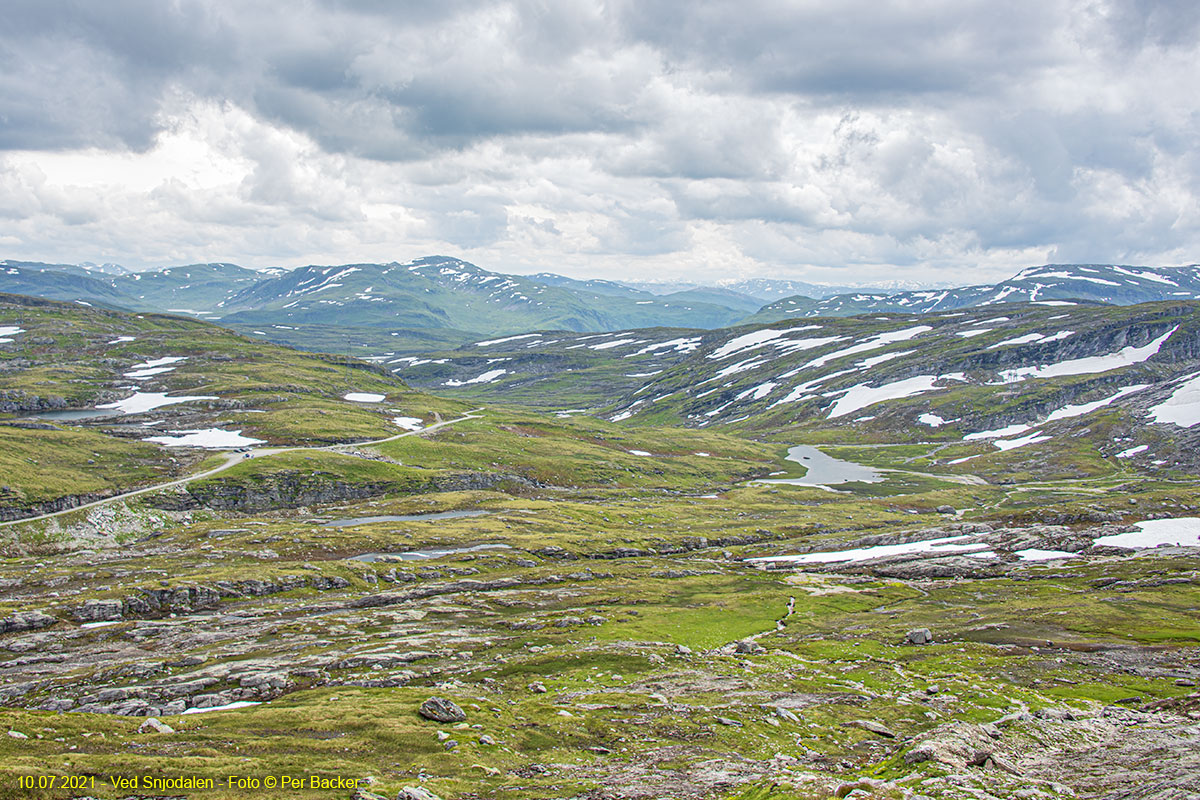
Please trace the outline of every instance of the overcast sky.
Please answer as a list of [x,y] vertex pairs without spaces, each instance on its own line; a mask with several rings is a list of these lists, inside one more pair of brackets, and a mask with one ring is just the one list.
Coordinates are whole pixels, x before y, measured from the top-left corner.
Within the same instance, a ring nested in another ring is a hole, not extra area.
[[255,267],[409,259],[434,253],[460,256],[489,269],[617,278],[692,279],[761,276],[843,283],[892,279],[958,282],[1004,278],[1021,266],[1053,262],[1175,264],[1199,262],[1200,226],[1200,5],[1193,1],[795,0],[656,0],[475,2],[471,0],[211,0],[6,0],[0,19],[0,257],[54,261],[114,261],[134,267],[227,260]]

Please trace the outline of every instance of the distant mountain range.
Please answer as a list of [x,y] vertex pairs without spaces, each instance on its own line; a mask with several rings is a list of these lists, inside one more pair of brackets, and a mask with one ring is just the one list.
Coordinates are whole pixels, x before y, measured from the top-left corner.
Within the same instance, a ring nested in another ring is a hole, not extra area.
[[[797,295],[813,298],[821,298],[850,293],[865,292],[886,294],[930,288],[949,288],[952,284],[938,283],[932,284],[900,279],[872,283],[868,285],[845,285],[815,284],[801,281],[761,278],[739,280],[722,280],[715,283],[716,288],[749,296],[764,302],[768,302]],[[702,284],[687,282],[625,281],[621,285],[656,294],[664,294],[706,287]]]
[[[383,336],[402,336],[428,330],[443,344],[464,343],[477,338],[542,330],[593,332],[652,327],[707,329],[819,316],[842,317],[873,313],[926,313],[1015,302],[1131,304],[1159,300],[1200,298],[1200,267],[1135,267],[1100,265],[1052,265],[1030,268],[999,284],[919,291],[854,290],[820,298],[795,292],[802,290],[816,294],[832,288],[786,280],[752,279],[716,286],[695,286],[661,294],[664,284],[641,284],[656,291],[608,280],[580,280],[549,273],[521,276],[492,272],[456,258],[432,256],[405,263],[308,266],[290,270],[253,270],[228,263],[199,264],[133,273],[113,264],[52,264],[0,260],[0,291],[121,309],[192,315],[301,347],[327,347],[351,330],[367,333],[345,339],[347,352]],[[763,306],[761,300],[790,293]]]
[[803,317],[839,317],[878,312],[897,312],[915,314],[988,306],[1000,303],[1054,303],[1068,301],[1124,305],[1168,299],[1200,299],[1200,266],[1172,267],[1136,267],[1092,264],[1088,265],[1046,265],[1027,269],[1001,283],[940,290],[908,291],[888,294],[861,292],[842,294],[818,300],[805,296],[788,297],[765,306],[745,322],[766,322]]

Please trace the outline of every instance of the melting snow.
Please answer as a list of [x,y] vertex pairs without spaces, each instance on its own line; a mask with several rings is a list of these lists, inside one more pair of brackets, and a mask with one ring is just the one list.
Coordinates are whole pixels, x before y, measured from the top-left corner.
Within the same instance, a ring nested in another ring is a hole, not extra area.
[[8,337],[26,332],[25,330],[17,326],[0,326],[0,336]]
[[197,400],[217,400],[216,396],[169,396],[165,393],[144,393],[139,391],[127,398],[112,403],[97,405],[97,409],[115,409],[125,414],[133,414],[142,413],[165,406]]
[[956,332],[956,335],[965,338],[973,338],[973,337],[991,332],[994,329],[986,328],[979,328]]
[[215,428],[208,429],[171,431],[175,436],[160,436],[146,437],[143,441],[150,441],[169,446],[194,447],[218,449],[234,448],[264,443],[264,440],[241,435],[241,431],[228,431]]
[[236,701],[223,705],[207,707],[195,707],[186,709],[181,713],[186,714],[195,714],[237,709],[259,705],[262,701]]
[[1037,430],[1028,436],[1016,439],[998,439],[992,442],[996,447],[1003,451],[1015,449],[1026,445],[1046,441],[1052,437],[1042,435]]
[[925,553],[935,556],[954,554],[980,554],[986,551],[988,545],[981,543],[961,543],[968,535],[959,535],[950,537],[891,545],[881,545],[840,551],[816,552],[796,555],[763,557],[746,559],[751,562],[768,561],[802,563],[829,563],[845,561],[860,561],[906,554]]
[[421,430],[424,426],[423,421],[419,418],[403,416],[392,418],[392,423],[401,428],[408,430]]
[[540,338],[541,334],[527,334],[514,336],[503,338],[482,341],[474,343],[474,346],[488,346],[508,342],[532,338]]
[[629,450],[628,452],[634,455],[639,456],[651,456],[651,453],[643,450],[638,450]]
[[806,364],[801,369],[819,367],[831,361],[842,357],[875,349],[894,343],[909,340],[922,333],[933,330],[932,326],[920,325],[912,327],[880,334],[858,344],[821,356]]
[[702,340],[699,336],[694,338],[679,338],[655,344],[651,344],[644,347],[627,357],[641,355],[646,353],[669,348],[679,352],[688,353],[693,351],[698,348]]
[[763,329],[754,332],[735,337],[706,356],[711,359],[722,359],[744,350],[760,347],[787,334],[790,330]]
[[1013,424],[1003,428],[992,430],[982,431],[968,434],[963,437],[964,441],[994,438],[1018,434],[1030,430],[1031,426],[1027,424]]
[[944,376],[921,375],[876,387],[860,384],[850,388],[833,406],[828,415],[830,419],[846,415],[879,402],[903,398],[938,389],[935,384],[942,380],[965,380],[965,373],[955,373]]
[[992,345],[987,349],[995,349],[1003,346],[1024,344],[1037,342],[1040,343],[1047,343],[1064,339],[1074,334],[1075,331],[1063,330],[1049,335],[1038,333],[1032,333],[1005,340]]
[[1129,458],[1146,451],[1149,449],[1149,445],[1139,445],[1116,454],[1116,458]]
[[598,350],[608,349],[630,344],[634,344],[639,343],[639,340],[631,338],[621,339],[587,346],[589,349]]
[[748,397],[752,400],[759,400],[767,396],[778,384],[774,382],[766,382],[746,390],[735,396],[735,400],[740,400]]
[[1024,560],[1039,561],[1075,557],[1075,554],[1069,552],[1057,550],[1046,550],[1034,548],[1014,551],[1015,555]]
[[1050,413],[1044,421],[1048,422],[1080,416],[1105,406],[1122,397],[1148,388],[1149,384],[1137,384],[1122,388],[1112,395],[1097,401],[1083,404],[1065,406]]
[[1098,537],[1093,543],[1098,546],[1109,546],[1133,549],[1158,547],[1167,545],[1180,546],[1200,546],[1200,518],[1184,517],[1184,518],[1149,520],[1135,524],[1139,531]]
[[343,399],[354,402],[373,403],[383,402],[386,396],[384,394],[370,393],[353,392],[343,395]]
[[717,372],[712,380],[726,377],[735,374],[753,369],[767,362],[762,359],[756,359],[752,358],[725,368]]
[[1191,379],[1180,385],[1167,400],[1150,409],[1150,414],[1156,423],[1171,423],[1183,427],[1190,428],[1200,423],[1200,376]]
[[135,341],[137,337],[129,336],[121,336],[111,341],[107,342],[107,344],[111,345]]
[[475,378],[464,381],[460,381],[452,379],[444,382],[444,386],[462,386],[472,384],[489,383],[509,372],[505,369],[495,369],[483,373]]
[[942,425],[947,421],[938,415],[930,413],[923,413],[918,417],[918,421],[923,424],[933,427],[938,427]]
[[1100,373],[1142,362],[1159,352],[1160,348],[1178,328],[1178,326],[1141,347],[1126,347],[1116,353],[1070,360],[1048,365],[1018,368],[1000,372],[1000,383],[1014,383],[1031,377],[1038,378]]

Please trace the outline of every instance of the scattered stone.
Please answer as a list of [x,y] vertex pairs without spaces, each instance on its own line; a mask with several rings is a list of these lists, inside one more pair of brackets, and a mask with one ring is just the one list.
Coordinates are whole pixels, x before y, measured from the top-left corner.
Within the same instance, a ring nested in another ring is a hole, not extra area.
[[441,800],[440,797],[421,787],[403,787],[397,795],[397,800]]
[[457,740],[451,739],[445,741],[443,745],[446,750],[449,751],[455,749],[458,745]]
[[24,740],[30,738],[25,734],[15,730],[8,730],[8,736],[15,739]]
[[782,707],[776,707],[774,713],[780,718],[789,722],[798,723],[800,722],[800,718],[790,710]]
[[933,640],[932,632],[927,628],[909,630],[905,637],[905,644],[916,645],[924,645],[931,644]]
[[897,734],[888,728],[881,724],[870,720],[860,720],[847,721],[844,725],[859,728],[887,738],[896,738]]
[[540,682],[533,682],[528,685],[529,691],[536,694],[543,694],[548,692],[547,688]]
[[445,723],[460,722],[467,718],[466,712],[455,703],[447,699],[439,697],[431,697],[419,706],[418,713],[426,719]]
[[936,508],[936,512],[940,514],[947,514],[952,515],[956,513],[956,509],[952,506],[948,505],[941,505]]
[[837,798],[848,798],[852,793],[859,792],[865,792],[872,795],[877,790],[885,789],[889,787],[887,783],[877,779],[863,778],[852,782],[840,784],[835,790],[834,795]]
[[684,656],[691,655],[693,651],[688,647],[684,645],[676,645],[675,651],[677,655]]
[[479,744],[487,746],[493,746],[499,743],[493,737],[487,734],[485,734],[479,737]]
[[749,640],[739,640],[735,646],[735,652],[739,654],[760,654],[765,652],[764,648],[756,642]]
[[148,717],[138,726],[138,733],[146,733],[151,732],[163,734],[169,734],[175,732],[173,728],[154,717]]
[[351,795],[351,800],[388,800],[385,796],[372,792],[362,788],[356,788]]
[[739,721],[731,719],[726,717],[718,716],[715,720],[720,724],[728,726],[743,727],[743,723]]

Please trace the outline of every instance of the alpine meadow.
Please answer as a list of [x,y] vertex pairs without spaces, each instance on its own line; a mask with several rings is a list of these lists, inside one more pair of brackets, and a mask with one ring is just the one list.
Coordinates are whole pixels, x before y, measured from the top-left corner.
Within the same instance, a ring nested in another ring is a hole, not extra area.
[[673,3],[489,0],[447,3],[16,0],[0,17],[0,637],[0,799],[187,800],[1183,800],[1200,797],[1200,344],[1200,102],[1200,10],[1192,3],[1125,0]]

